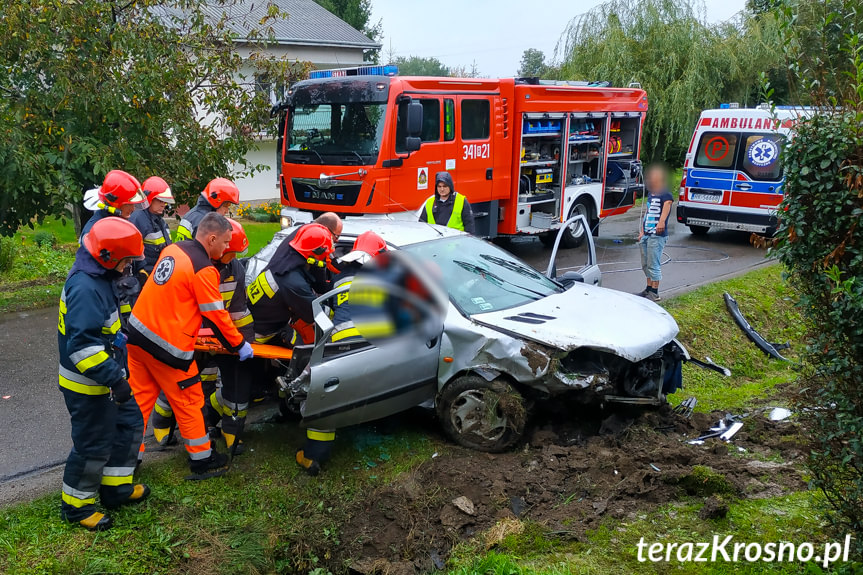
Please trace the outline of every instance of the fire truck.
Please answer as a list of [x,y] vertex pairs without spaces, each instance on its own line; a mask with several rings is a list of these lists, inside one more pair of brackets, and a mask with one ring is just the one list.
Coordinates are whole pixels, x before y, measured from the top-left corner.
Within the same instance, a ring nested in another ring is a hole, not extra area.
[[744,231],[773,236],[778,226],[777,211],[784,196],[784,181],[782,153],[786,141],[792,136],[796,122],[812,114],[814,109],[797,106],[778,106],[772,109],[767,103],[754,108],[741,108],[732,103],[702,112],[694,131],[684,164],[684,174],[679,190],[679,199],[676,214],[678,222],[688,226],[693,234],[704,235],[712,228]]
[[[309,79],[294,84],[275,110],[279,115],[279,182],[284,226],[318,213],[331,210],[344,216],[378,214],[415,219],[419,210],[433,193],[436,172],[450,171],[457,191],[467,197],[474,211],[477,235],[488,237],[521,234],[537,235],[547,243],[553,242],[560,225],[575,214],[584,214],[595,235],[601,218],[627,212],[641,188],[639,155],[643,123],[648,107],[647,94],[635,84],[625,89],[581,82],[546,82],[533,78],[479,79],[399,76],[396,66],[366,66],[358,68],[314,71]],[[588,232],[577,222],[564,232],[562,243],[566,248],[580,245]]]

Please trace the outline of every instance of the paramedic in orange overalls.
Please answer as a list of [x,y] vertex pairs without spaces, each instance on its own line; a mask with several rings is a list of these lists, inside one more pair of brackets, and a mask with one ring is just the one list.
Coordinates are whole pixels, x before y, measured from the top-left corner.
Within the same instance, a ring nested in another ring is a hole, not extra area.
[[180,432],[185,441],[193,480],[218,476],[226,471],[227,457],[212,448],[202,413],[204,400],[199,372],[194,360],[194,346],[202,320],[206,319],[217,337],[227,349],[238,353],[241,362],[254,356],[252,349],[234,325],[223,301],[219,288],[219,273],[211,261],[221,258],[231,241],[232,227],[228,219],[218,213],[209,213],[201,220],[194,240],[181,241],[165,248],[140,294],[129,321],[129,357],[130,383],[141,410],[145,424],[149,419],[160,391],[164,392],[174,411]]

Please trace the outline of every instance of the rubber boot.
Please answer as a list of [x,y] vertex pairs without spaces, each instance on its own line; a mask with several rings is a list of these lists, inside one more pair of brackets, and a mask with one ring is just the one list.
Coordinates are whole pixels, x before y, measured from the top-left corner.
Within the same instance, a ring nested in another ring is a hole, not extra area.
[[75,521],[71,521],[66,518],[65,514],[61,513],[63,519],[71,523],[79,525],[91,531],[104,531],[110,529],[113,525],[113,521],[110,516],[107,515],[100,512],[94,512],[90,515],[82,520]]
[[107,501],[103,496],[102,502],[105,507],[111,509],[116,509],[123,505],[129,505],[141,503],[143,501],[148,498],[151,492],[150,488],[144,484],[135,484],[131,495],[126,500],[116,503]]
[[185,479],[198,480],[207,479],[220,476],[227,472],[228,456],[212,449],[211,454],[208,458],[201,460],[193,460],[189,459],[189,464],[192,474]]
[[299,450],[296,454],[296,461],[306,472],[309,476],[317,476],[320,472],[321,468],[318,462],[305,457],[304,450]]
[[[237,442],[235,434],[224,432],[222,434],[226,442],[226,446],[229,452],[231,452],[235,456],[244,453],[245,447],[242,441]],[[231,448],[233,447],[236,441],[236,447]]]

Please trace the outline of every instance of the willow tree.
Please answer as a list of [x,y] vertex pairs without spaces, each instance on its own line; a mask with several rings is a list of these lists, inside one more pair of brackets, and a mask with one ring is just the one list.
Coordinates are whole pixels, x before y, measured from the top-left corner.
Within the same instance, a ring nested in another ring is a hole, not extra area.
[[27,0],[16,0],[0,4],[0,162],[0,234],[8,236],[35,217],[62,213],[66,205],[80,203],[83,191],[99,183],[109,169],[122,168],[142,178],[155,174],[164,176],[182,201],[201,191],[206,181],[217,175],[243,175],[259,169],[244,160],[260,134],[273,128],[269,116],[270,98],[255,86],[262,77],[282,82],[305,72],[304,65],[271,56],[270,43],[273,22],[288,16],[274,7],[245,0]]
[[775,26],[769,18],[758,20],[741,16],[735,20],[717,25],[706,24],[703,5],[689,0],[611,0],[571,20],[562,38],[562,62],[560,78],[608,82],[621,87],[637,81],[647,92],[650,103],[643,138],[644,159],[680,162],[691,137],[695,121],[700,111],[732,99],[743,104],[754,104],[760,96],[762,71],[779,65],[780,57]]

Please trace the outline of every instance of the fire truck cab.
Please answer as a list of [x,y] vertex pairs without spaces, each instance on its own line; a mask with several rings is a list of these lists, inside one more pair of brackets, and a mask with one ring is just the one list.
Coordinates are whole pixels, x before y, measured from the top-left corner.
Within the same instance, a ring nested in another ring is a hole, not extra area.
[[778,225],[776,212],[784,196],[783,186],[784,182],[782,150],[787,139],[791,137],[796,122],[813,111],[807,107],[781,106],[772,110],[766,103],[756,108],[737,108],[737,104],[723,104],[721,108],[702,111],[686,156],[676,215],[678,222],[688,226],[693,234],[704,235],[712,228],[729,229],[773,235]]
[[[552,242],[559,226],[574,214],[585,214],[595,234],[601,217],[627,212],[641,186],[639,155],[642,128],[648,105],[646,93],[638,87],[618,88],[582,83],[547,83],[532,79],[469,79],[430,77],[399,77],[395,66],[367,66],[362,68],[314,71],[310,79],[294,84],[279,107],[279,178],[284,224],[305,220],[317,212],[334,211],[344,216],[373,214],[414,219],[434,190],[435,173],[450,171],[457,191],[470,200],[475,216],[477,235],[489,237],[530,233]],[[564,246],[579,246],[586,232],[579,223],[565,233]]]

